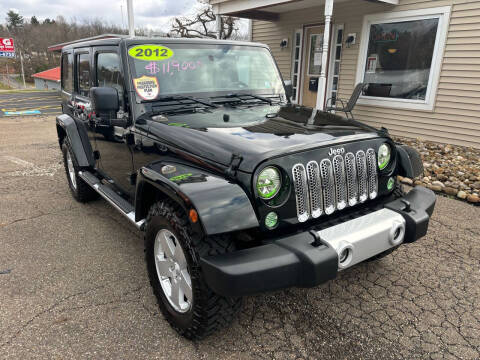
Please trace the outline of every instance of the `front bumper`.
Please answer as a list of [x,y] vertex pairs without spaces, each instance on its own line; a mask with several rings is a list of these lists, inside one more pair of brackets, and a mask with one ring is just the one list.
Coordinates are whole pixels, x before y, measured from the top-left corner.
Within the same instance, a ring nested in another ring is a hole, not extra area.
[[384,208],[362,216],[319,231],[309,231],[278,239],[264,245],[227,254],[201,258],[201,266],[207,283],[214,292],[226,296],[240,296],[295,286],[302,287],[312,287],[335,278],[338,271],[352,266],[403,243],[413,242],[427,234],[429,220],[435,205],[436,197],[432,191],[422,187],[416,187],[403,197],[394,201],[384,204]]

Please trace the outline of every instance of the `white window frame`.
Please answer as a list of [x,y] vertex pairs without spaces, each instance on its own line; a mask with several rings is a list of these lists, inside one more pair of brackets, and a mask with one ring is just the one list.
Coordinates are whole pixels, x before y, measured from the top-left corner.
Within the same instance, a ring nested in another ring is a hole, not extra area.
[[[296,98],[291,101],[296,104],[300,103],[301,94],[302,76],[302,65],[303,43],[303,28],[295,29],[292,44],[292,49],[291,72],[291,78],[293,87],[296,88]],[[298,46],[299,50],[299,53],[297,73],[294,72],[295,68],[295,51]],[[296,43],[296,36],[298,33],[300,36],[300,44],[297,46]],[[293,82],[295,73],[297,76],[297,82],[295,85]]]
[[[341,70],[341,66],[344,49],[343,44],[345,40],[345,27],[343,23],[339,24],[334,24],[331,38],[330,43],[330,55],[328,75],[328,83],[326,97],[326,101],[332,97],[333,89],[334,71],[335,65],[336,59],[335,61],[337,47],[341,47],[341,55],[339,61],[339,73],[337,77],[337,85],[336,94],[338,100],[338,95],[339,85]],[[343,31],[342,44],[337,43],[339,29]]]
[[390,23],[402,21],[410,21],[437,18],[439,19],[434,50],[425,100],[403,99],[359,96],[358,104],[401,109],[407,109],[425,111],[433,111],[438,87],[442,62],[446,41],[451,10],[451,6],[431,8],[418,10],[404,11],[367,15],[364,17],[359,54],[359,60],[357,66],[356,83],[363,82],[367,56],[371,25],[381,23]]

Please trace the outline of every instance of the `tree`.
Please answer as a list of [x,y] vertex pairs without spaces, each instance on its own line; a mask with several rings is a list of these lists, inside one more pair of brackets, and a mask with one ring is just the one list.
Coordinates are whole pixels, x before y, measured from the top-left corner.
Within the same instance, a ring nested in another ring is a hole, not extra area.
[[30,24],[35,26],[40,24],[39,23],[39,22],[35,15],[31,17]]
[[10,31],[14,32],[18,29],[22,27],[24,24],[24,18],[18,13],[17,13],[13,10],[9,10],[7,13],[6,22],[7,20],[7,27]]
[[43,23],[44,24],[55,24],[55,20],[47,18],[46,18]]
[[[217,38],[216,21],[216,17],[211,8],[209,7],[205,7],[192,17],[182,17],[174,18],[171,30],[169,35],[174,37],[197,38]],[[238,30],[237,24],[238,18],[228,16],[226,17],[221,17],[220,39],[230,39]]]

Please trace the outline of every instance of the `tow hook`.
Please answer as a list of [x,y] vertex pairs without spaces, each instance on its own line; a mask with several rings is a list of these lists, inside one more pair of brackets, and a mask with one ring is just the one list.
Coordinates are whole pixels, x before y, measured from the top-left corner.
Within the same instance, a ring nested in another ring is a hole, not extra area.
[[314,241],[310,244],[314,247],[318,247],[322,245],[323,245],[323,243],[320,236],[318,232],[311,230],[310,229],[310,234],[314,237]]
[[411,205],[409,201],[405,199],[401,199],[400,201],[406,206],[401,210],[406,212],[408,213],[411,212]]

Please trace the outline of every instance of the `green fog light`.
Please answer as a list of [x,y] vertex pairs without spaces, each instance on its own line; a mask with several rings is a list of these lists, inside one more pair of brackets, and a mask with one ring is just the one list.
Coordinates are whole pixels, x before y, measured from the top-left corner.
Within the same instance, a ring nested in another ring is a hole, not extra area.
[[278,221],[278,216],[275,212],[272,212],[268,213],[265,219],[265,226],[270,229],[272,229],[277,225]]
[[394,186],[395,182],[394,178],[392,177],[390,177],[387,183],[387,188],[388,190],[392,190]]

